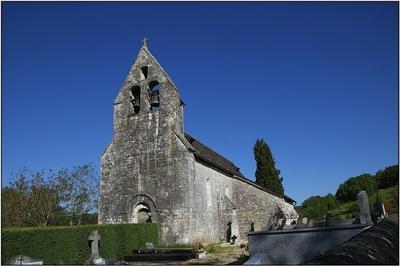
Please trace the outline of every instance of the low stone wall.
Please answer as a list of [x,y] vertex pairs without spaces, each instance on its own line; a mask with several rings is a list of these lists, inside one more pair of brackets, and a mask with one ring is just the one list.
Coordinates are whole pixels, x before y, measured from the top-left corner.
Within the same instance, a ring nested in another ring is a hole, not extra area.
[[372,264],[399,265],[399,231],[398,216],[386,218],[370,228],[352,238],[339,247],[332,249],[325,254],[310,261],[306,264],[351,264],[349,265]]

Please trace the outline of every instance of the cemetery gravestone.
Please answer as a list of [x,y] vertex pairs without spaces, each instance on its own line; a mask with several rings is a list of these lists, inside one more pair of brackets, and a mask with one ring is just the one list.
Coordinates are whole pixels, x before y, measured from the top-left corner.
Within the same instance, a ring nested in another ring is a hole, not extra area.
[[361,191],[358,195],[358,198],[360,210],[360,223],[363,224],[372,225],[372,221],[370,211],[367,194],[365,191]]
[[15,257],[14,257],[8,262],[5,264],[16,265],[43,265],[43,261],[34,260],[34,259],[24,255],[19,255]]
[[101,235],[97,232],[99,231],[95,230],[89,235],[88,240],[91,241],[91,260],[96,264],[104,264],[105,260],[99,256],[99,240],[101,240]]
[[251,226],[250,232],[254,231],[254,223],[252,221]]
[[234,245],[237,238],[236,235],[233,235],[231,238],[231,245]]

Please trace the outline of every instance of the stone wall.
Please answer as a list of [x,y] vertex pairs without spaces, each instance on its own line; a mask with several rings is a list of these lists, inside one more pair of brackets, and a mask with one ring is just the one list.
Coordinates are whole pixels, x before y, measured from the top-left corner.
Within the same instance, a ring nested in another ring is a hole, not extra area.
[[198,186],[199,192],[203,191],[202,202],[202,209],[198,211],[197,219],[199,228],[203,228],[202,234],[207,237],[207,242],[218,242],[222,239],[225,239],[228,221],[232,222],[232,235],[236,235],[240,239],[247,240],[247,234],[251,228],[251,223],[254,223],[255,230],[260,230],[267,225],[270,218],[278,209],[278,204],[284,205],[288,208],[294,209],[292,205],[284,201],[283,199],[262,190],[252,185],[203,164],[197,161],[195,164],[195,175],[198,180],[202,180]]
[[234,201],[237,208],[237,216],[240,229],[241,238],[245,237],[247,239],[246,235],[249,231],[251,227],[250,225],[253,221],[255,230],[258,231],[264,229],[267,225],[269,220],[274,213],[278,211],[278,205],[283,206],[291,211],[295,213],[293,205],[286,202],[283,199],[262,190],[252,185],[245,183],[238,179],[234,179]]

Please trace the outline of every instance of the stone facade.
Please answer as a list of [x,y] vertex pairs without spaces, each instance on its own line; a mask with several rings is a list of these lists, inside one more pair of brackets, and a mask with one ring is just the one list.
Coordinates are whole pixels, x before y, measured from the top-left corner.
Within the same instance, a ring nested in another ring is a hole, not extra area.
[[144,43],[119,92],[114,103],[114,118],[113,139],[101,157],[101,175],[98,223],[133,223],[150,221],[159,223],[161,241],[165,243],[191,243],[195,242],[214,243],[226,239],[227,223],[231,222],[232,234],[244,239],[253,221],[256,231],[266,225],[271,215],[278,210],[278,205],[291,210],[296,215],[292,205],[288,201],[288,197],[281,198],[246,179],[235,165],[185,133],[183,129],[183,105],[178,89],[150,52]]

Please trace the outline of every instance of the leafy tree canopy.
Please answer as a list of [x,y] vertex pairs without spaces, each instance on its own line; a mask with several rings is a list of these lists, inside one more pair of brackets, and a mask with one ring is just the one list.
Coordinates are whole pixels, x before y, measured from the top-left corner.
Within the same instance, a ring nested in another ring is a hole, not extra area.
[[342,202],[346,202],[353,201],[357,199],[357,194],[364,189],[369,196],[377,191],[377,186],[376,182],[375,177],[369,174],[364,174],[354,177],[350,178],[340,185],[335,195],[337,200]]
[[378,188],[381,189],[391,187],[399,184],[399,170],[398,165],[394,165],[392,166],[387,167],[383,170],[379,170],[375,175]]
[[321,218],[329,211],[337,207],[338,203],[336,199],[333,195],[329,193],[325,196],[313,196],[309,198],[304,201],[299,209],[298,209],[301,214],[306,217],[315,219],[316,218]]
[[2,227],[40,226],[74,224],[79,224],[93,221],[92,214],[96,211],[97,205],[99,182],[98,176],[91,163],[73,168],[72,170],[64,169],[54,172],[52,170],[35,172],[24,169],[12,174],[9,185],[2,189],[1,215]]

